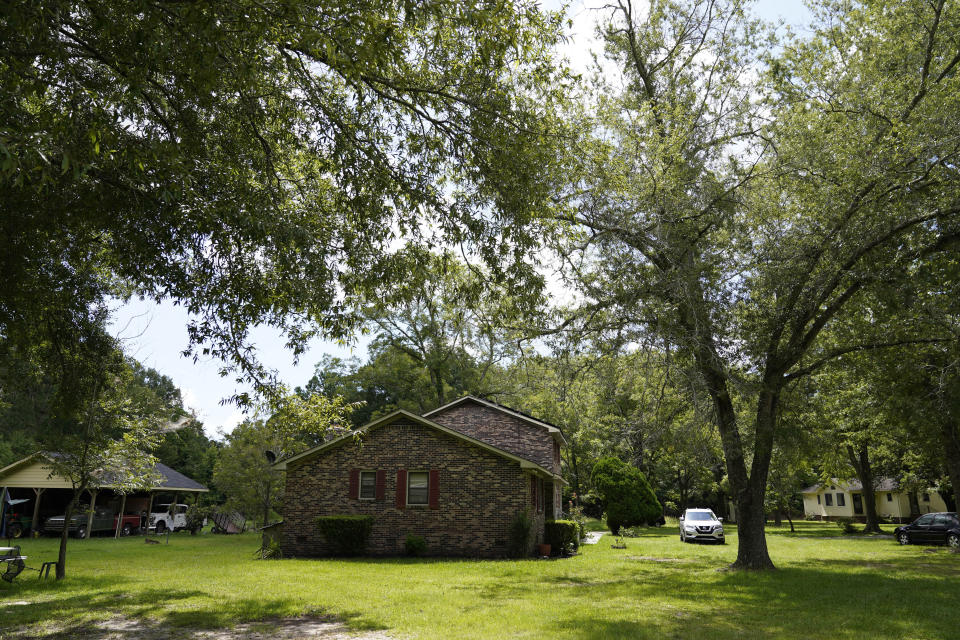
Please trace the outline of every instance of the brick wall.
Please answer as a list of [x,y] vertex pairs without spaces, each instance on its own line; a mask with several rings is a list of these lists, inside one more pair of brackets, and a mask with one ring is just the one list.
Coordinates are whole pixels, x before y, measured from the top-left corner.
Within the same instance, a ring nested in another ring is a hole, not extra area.
[[[373,555],[402,555],[407,533],[425,537],[429,555],[499,557],[507,554],[508,527],[515,514],[530,507],[529,476],[516,463],[451,436],[401,418],[390,424],[378,427],[364,437],[362,447],[350,442],[288,465],[285,489],[283,551],[285,556],[324,556],[331,551],[313,520],[319,515],[362,514],[375,516],[368,552]],[[413,471],[439,470],[438,509],[412,505],[399,510],[396,500],[398,468]],[[384,499],[371,501],[350,499],[350,469],[385,470]],[[537,541],[542,540],[543,515],[539,514],[535,528]]]
[[545,427],[540,427],[496,409],[471,401],[467,401],[428,417],[433,421],[536,463],[555,473],[560,473],[559,449],[555,448],[552,434]]

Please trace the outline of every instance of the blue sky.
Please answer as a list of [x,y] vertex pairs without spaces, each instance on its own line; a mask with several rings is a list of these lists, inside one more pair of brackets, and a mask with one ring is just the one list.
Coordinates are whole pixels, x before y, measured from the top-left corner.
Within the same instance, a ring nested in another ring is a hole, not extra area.
[[[223,400],[237,392],[248,390],[237,385],[232,377],[222,377],[218,375],[219,362],[209,358],[202,358],[196,362],[180,355],[188,343],[186,328],[189,317],[184,309],[169,302],[159,303],[135,300],[126,304],[116,303],[112,330],[123,340],[127,353],[171,378],[183,392],[185,402],[204,423],[208,435],[215,437],[218,431],[231,431],[243,418],[243,412],[234,405],[224,404]],[[326,354],[347,358],[353,356],[365,359],[369,337],[361,337],[354,344],[341,345],[316,339],[297,364],[284,346],[285,341],[276,331],[263,327],[253,331],[252,341],[264,363],[278,372],[280,379],[292,387],[303,384],[312,376],[315,364]],[[602,6],[606,1],[578,1],[570,4],[569,14],[573,22],[570,41],[563,51],[576,67],[588,64],[590,48],[597,46],[592,37],[593,25],[597,12],[593,7]],[[809,11],[797,0],[774,1],[762,0],[755,7],[758,16],[771,21],[780,20],[801,28],[809,18]],[[547,1],[546,5],[552,8],[559,6],[559,2]]]

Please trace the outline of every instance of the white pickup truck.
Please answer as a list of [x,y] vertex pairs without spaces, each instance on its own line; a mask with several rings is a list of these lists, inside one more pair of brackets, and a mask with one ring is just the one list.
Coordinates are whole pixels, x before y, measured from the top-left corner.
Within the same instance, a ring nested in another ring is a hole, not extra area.
[[186,517],[186,512],[189,506],[185,504],[158,504],[155,511],[150,513],[150,529],[155,531],[158,535],[168,531],[178,531],[186,528],[187,524]]

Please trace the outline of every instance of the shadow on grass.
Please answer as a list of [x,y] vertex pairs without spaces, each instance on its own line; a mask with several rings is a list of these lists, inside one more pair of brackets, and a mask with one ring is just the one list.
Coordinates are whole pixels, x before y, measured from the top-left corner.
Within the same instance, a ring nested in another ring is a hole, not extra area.
[[567,607],[553,622],[556,631],[587,640],[626,638],[682,638],[702,635],[713,640],[728,638],[808,638],[912,637],[953,639],[960,620],[960,609],[956,606],[958,590],[943,574],[889,575],[876,571],[864,574],[850,571],[851,561],[782,569],[768,573],[724,572],[665,572],[637,576],[626,584],[621,574],[606,583],[584,583],[585,595],[599,606]]
[[[151,633],[162,633],[159,637],[177,637],[181,630],[184,637],[189,637],[193,631],[228,628],[240,622],[273,621],[290,617],[295,612],[302,616],[302,601],[294,598],[272,598],[267,594],[245,598],[216,598],[214,594],[199,590],[155,588],[128,593],[115,581],[85,579],[69,585],[72,590],[82,583],[83,592],[64,597],[57,596],[56,589],[38,587],[19,590],[15,595],[26,604],[3,607],[0,639],[5,631],[14,637],[79,638],[111,637],[119,631],[132,637],[143,634],[148,638],[154,637]],[[372,630],[385,628],[362,618],[362,614],[348,612],[329,619],[345,622],[356,630]],[[306,612],[310,615],[326,615],[320,608]]]

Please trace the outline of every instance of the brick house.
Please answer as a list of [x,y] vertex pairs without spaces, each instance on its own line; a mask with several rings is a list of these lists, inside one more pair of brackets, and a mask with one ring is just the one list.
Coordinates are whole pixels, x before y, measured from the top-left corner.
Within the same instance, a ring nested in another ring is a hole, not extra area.
[[470,395],[420,416],[401,409],[368,424],[353,432],[277,463],[277,467],[286,471],[282,549],[286,556],[325,556],[331,551],[315,522],[316,516],[355,514],[375,517],[368,552],[373,555],[401,555],[408,533],[425,538],[429,555],[483,557],[501,557],[507,554],[510,524],[517,513],[528,512],[534,524],[531,546],[543,540],[544,521],[561,512],[560,448],[565,442],[559,428],[506,407]]

